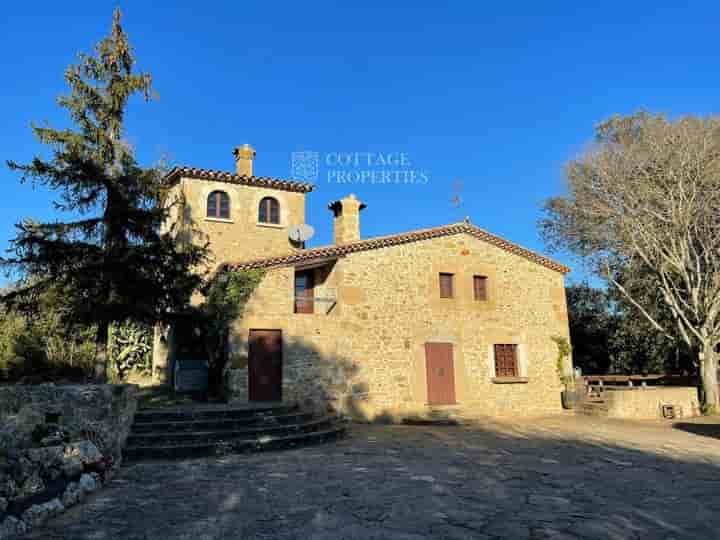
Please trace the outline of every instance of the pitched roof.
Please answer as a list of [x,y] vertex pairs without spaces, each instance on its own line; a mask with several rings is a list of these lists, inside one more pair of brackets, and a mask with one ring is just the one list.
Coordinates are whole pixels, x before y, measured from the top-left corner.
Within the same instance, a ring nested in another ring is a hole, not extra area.
[[371,238],[343,244],[320,247],[301,251],[282,256],[223,264],[220,268],[236,270],[276,267],[294,265],[298,263],[310,262],[316,259],[331,257],[340,257],[348,254],[376,249],[452,235],[466,233],[499,248],[522,257],[553,270],[564,274],[570,272],[570,268],[562,264],[492,234],[468,222],[461,222],[433,228],[424,229],[393,235]]
[[253,176],[240,175],[224,171],[181,166],[176,166],[165,176],[165,180],[170,182],[183,177],[236,184],[271,188],[275,189],[305,193],[311,192],[314,188],[313,184],[305,183],[292,180]]

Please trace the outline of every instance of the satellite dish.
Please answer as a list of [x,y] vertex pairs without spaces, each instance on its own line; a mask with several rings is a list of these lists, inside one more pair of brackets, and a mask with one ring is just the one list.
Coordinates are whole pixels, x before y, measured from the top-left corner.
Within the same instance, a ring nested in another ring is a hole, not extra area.
[[300,243],[304,242],[310,239],[314,234],[314,228],[306,224],[302,224],[295,226],[291,227],[289,231],[289,237],[293,242]]

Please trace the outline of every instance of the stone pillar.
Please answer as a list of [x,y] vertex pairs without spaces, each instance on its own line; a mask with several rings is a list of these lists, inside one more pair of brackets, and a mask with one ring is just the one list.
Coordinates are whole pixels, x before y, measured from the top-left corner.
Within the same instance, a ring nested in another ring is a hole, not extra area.
[[169,352],[168,339],[170,335],[170,329],[166,333],[163,323],[156,323],[154,329],[154,337],[152,363],[152,380],[161,384],[165,384],[170,380],[169,373],[169,363],[170,356]]

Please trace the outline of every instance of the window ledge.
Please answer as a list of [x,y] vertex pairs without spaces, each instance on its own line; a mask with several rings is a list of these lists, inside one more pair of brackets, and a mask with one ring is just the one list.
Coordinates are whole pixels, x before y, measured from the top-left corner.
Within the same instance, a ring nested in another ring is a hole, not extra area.
[[525,384],[529,382],[529,379],[526,377],[494,377],[490,380],[495,384]]
[[204,217],[205,221],[217,222],[224,223],[233,223],[235,222],[231,219],[222,218],[208,217]]
[[281,224],[268,223],[264,222],[257,222],[256,225],[260,227],[267,227],[272,228],[281,229],[285,228],[285,225]]

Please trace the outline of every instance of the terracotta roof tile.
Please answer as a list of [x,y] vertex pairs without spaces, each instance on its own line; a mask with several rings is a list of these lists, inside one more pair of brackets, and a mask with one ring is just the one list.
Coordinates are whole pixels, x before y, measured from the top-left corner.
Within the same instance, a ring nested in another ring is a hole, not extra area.
[[237,175],[229,172],[214,170],[180,166],[174,168],[165,176],[165,180],[169,182],[185,177],[190,178],[244,185],[254,186],[306,193],[310,192],[314,189],[314,185],[297,181],[265,177]]
[[564,274],[570,272],[570,268],[560,263],[529,250],[492,234],[470,223],[464,222],[432,228],[419,230],[393,235],[366,239],[344,244],[326,246],[300,251],[282,256],[223,264],[220,269],[227,268],[236,270],[287,266],[316,259],[328,257],[341,257],[352,253],[365,251],[458,234],[466,233],[495,246],[553,270]]

